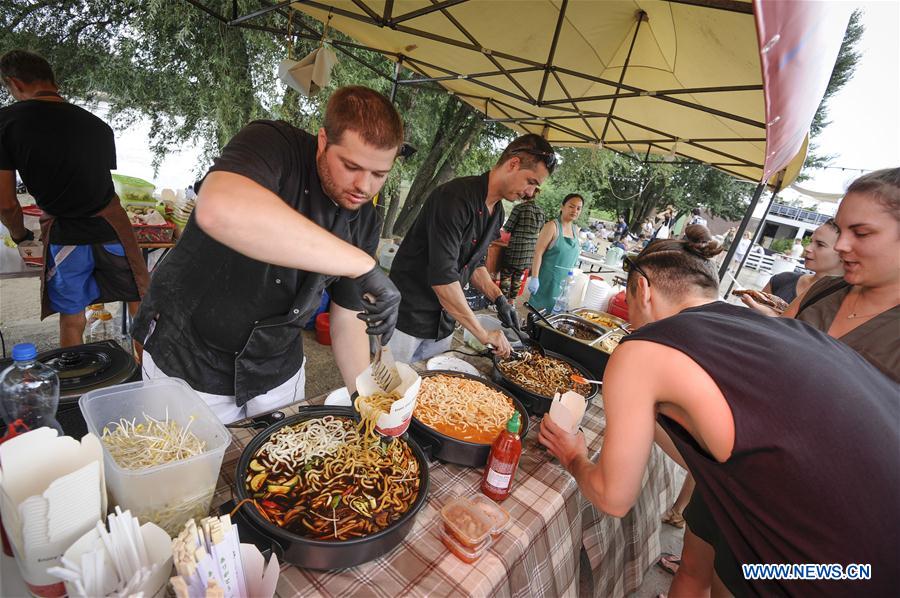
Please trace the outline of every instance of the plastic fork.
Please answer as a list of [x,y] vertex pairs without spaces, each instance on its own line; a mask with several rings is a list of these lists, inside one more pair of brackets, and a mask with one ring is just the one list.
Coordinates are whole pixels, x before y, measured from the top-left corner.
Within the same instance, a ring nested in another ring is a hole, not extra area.
[[576,374],[572,374],[570,377],[572,381],[573,381],[579,384],[590,384],[603,385],[602,381],[590,379],[587,379],[580,375]]
[[375,358],[372,364],[372,374],[375,381],[384,392],[390,392],[400,386],[401,380],[399,373],[396,367],[396,363],[389,348],[382,345],[379,337],[374,337],[378,347]]

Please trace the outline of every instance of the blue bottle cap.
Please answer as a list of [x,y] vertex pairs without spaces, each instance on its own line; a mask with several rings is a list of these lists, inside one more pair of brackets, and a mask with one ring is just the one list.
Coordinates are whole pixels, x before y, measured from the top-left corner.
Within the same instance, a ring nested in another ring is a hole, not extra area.
[[37,355],[37,351],[35,345],[31,343],[21,343],[14,346],[12,350],[12,357],[14,361],[26,361],[35,359]]

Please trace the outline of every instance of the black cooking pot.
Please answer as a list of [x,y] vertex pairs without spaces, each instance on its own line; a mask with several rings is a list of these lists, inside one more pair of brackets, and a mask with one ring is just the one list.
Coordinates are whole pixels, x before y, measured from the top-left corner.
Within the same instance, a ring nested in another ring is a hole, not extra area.
[[[546,397],[535,393],[519,385],[505,376],[500,369],[498,357],[494,355],[493,362],[492,379],[518,397],[524,405],[529,413],[536,416],[542,416],[548,412],[554,397]],[[581,375],[586,378],[592,378],[587,369],[571,359],[557,353],[546,351],[546,356],[558,359],[570,365]],[[589,403],[599,392],[599,386],[595,384],[590,384],[590,390],[586,398]]]
[[[411,421],[410,431],[413,436],[421,445],[424,451],[433,459],[469,467],[482,467],[486,464],[491,448],[491,444],[482,444],[461,440],[448,436],[421,422],[414,416]],[[529,415],[523,403],[507,390],[491,382],[479,377],[464,373],[452,371],[433,370],[421,374],[423,378],[439,375],[453,376],[473,380],[501,393],[510,398],[515,408],[522,415],[522,425],[520,436],[523,440],[527,434],[529,426]]]
[[[323,570],[341,569],[358,565],[375,559],[391,551],[401,542],[412,528],[416,515],[425,503],[429,487],[428,461],[422,450],[414,440],[405,434],[402,439],[407,442],[419,464],[420,480],[417,497],[408,511],[396,522],[384,529],[365,537],[333,542],[310,539],[290,532],[267,521],[252,504],[246,503],[241,507],[241,514],[258,531],[271,540],[273,549],[282,560],[299,567]],[[358,419],[358,415],[350,407],[328,406],[309,406],[301,409],[299,413],[270,426],[258,434],[244,450],[238,463],[235,477],[234,490],[238,502],[249,497],[244,485],[250,462],[258,450],[272,434],[285,426],[328,415]]]

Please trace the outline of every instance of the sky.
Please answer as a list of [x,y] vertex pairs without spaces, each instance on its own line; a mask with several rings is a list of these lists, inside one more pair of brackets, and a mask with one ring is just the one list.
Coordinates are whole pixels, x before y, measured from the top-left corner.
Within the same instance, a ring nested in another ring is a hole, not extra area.
[[[857,48],[862,55],[853,77],[829,102],[829,119],[831,123],[816,140],[820,153],[837,155],[831,163],[836,166],[869,170],[900,166],[900,3],[895,0],[882,0],[871,2],[851,2],[847,4],[863,10],[862,22],[865,30]],[[860,175],[860,171],[825,169],[806,172],[814,177],[803,183],[804,187],[817,191],[839,193],[855,178]]]
[[[851,7],[862,9],[865,31],[857,49],[862,55],[853,78],[829,101],[829,125],[816,141],[820,152],[837,156],[832,162],[834,166],[869,170],[900,165],[900,0],[881,0],[868,2],[847,2]],[[148,148],[149,125],[143,122],[127,132],[117,130],[117,140],[119,172],[151,180],[161,187],[178,188],[194,182],[199,152],[188,146],[167,157],[155,177],[150,166],[151,157]],[[839,193],[855,178],[862,173],[857,170],[841,170],[833,168],[806,172],[813,177],[802,184],[807,188],[820,192]]]

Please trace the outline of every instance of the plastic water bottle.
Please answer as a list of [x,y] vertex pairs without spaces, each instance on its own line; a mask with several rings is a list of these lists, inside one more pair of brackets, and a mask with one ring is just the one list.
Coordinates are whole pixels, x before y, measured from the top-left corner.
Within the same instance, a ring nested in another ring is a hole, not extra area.
[[552,309],[553,314],[565,313],[569,308],[569,296],[570,290],[574,282],[574,271],[569,270],[566,278],[561,281],[557,299]]
[[112,319],[112,315],[107,310],[102,310],[97,314],[94,322],[90,325],[88,338],[88,342],[93,343],[108,340],[117,340],[117,333],[115,325]]
[[42,427],[51,427],[63,434],[62,430],[55,418],[59,399],[59,380],[55,371],[51,368],[37,361],[37,351],[34,345],[30,343],[16,344],[12,351],[13,364],[0,373],[0,407],[4,421],[9,425],[19,418],[32,430]]
[[104,303],[99,303],[95,304],[92,304],[88,306],[86,314],[86,326],[88,331],[93,322],[97,320],[100,313],[106,311]]

